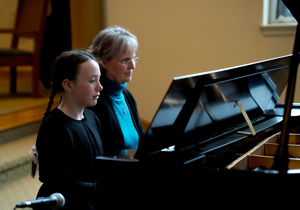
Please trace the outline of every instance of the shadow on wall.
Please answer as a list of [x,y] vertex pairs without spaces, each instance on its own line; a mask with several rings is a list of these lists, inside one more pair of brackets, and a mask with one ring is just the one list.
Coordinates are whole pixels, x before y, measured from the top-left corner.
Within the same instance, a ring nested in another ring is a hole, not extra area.
[[56,57],[62,52],[71,49],[71,33],[70,10],[70,5],[69,0],[51,0],[50,14],[46,20],[45,30],[41,52],[40,65],[40,77],[45,87],[50,88],[50,74],[53,63]]

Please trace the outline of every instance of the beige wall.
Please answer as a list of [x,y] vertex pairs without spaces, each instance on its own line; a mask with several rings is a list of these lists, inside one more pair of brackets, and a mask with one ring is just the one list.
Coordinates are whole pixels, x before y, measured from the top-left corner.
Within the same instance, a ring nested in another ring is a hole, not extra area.
[[[282,36],[264,36],[261,31],[260,26],[262,22],[263,1],[235,0],[224,1],[220,0],[150,0],[107,0],[107,25],[120,25],[131,30],[138,37],[140,46],[137,56],[141,58],[133,75],[133,80],[128,85],[128,89],[132,92],[136,99],[141,117],[151,121],[165,94],[171,82],[173,77],[234,66],[276,57],[292,53],[294,35]],[[300,101],[298,90],[294,101]]]
[[91,44],[94,37],[100,30],[104,28],[104,23],[103,19],[104,14],[103,9],[103,0],[70,0],[71,25],[72,35],[72,49],[86,49]]
[[[138,37],[140,46],[137,56],[141,58],[133,75],[133,80],[127,86],[136,98],[141,118],[151,121],[165,94],[171,82],[173,77],[230,67],[280,56],[292,53],[294,35],[263,36],[260,27],[262,20],[263,0],[254,1],[244,0],[213,0],[207,1],[199,0],[86,0],[71,0],[71,7],[73,48],[85,48],[89,45],[91,40],[102,26],[102,1],[105,5],[104,10],[106,26],[119,25],[129,29]],[[17,0],[0,0],[0,27],[7,27],[11,19],[13,11],[13,3]],[[295,101],[300,103],[300,86],[297,86]],[[0,47],[7,45],[7,38],[0,37]],[[279,101],[285,101],[282,97]]]

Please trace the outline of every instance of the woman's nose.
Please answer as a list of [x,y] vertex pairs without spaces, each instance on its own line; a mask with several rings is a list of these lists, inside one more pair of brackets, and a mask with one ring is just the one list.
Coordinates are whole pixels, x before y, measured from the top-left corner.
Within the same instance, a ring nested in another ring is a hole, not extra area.
[[134,61],[133,61],[129,63],[128,68],[129,69],[135,69],[136,64],[135,63]]

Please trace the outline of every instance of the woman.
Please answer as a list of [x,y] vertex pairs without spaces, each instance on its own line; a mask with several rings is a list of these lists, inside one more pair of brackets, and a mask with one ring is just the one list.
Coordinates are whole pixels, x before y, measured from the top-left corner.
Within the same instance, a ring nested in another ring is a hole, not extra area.
[[137,149],[145,132],[144,132],[139,115],[136,102],[130,91],[126,87],[127,83],[131,81],[133,72],[136,66],[137,59],[136,54],[138,47],[138,42],[136,37],[128,31],[123,28],[118,26],[114,26],[105,29],[99,32],[94,39],[92,44],[87,51],[97,58],[100,65],[100,69],[102,73],[101,82],[104,88],[96,106],[89,108],[96,113],[101,123],[103,131],[103,151],[107,154],[117,150]]
[[[87,53],[82,51],[70,51],[63,53],[55,60],[52,71],[52,91],[48,107],[39,130],[36,145],[38,153],[39,167],[39,179],[43,184],[39,190],[38,197],[45,197],[58,192],[64,196],[66,201],[65,206],[61,209],[96,209],[95,201],[99,193],[100,186],[97,182],[94,172],[94,161],[96,156],[102,155],[101,130],[100,123],[96,115],[84,107],[96,105],[100,92],[103,88],[100,83],[100,71],[99,66],[94,57]],[[61,101],[58,107],[50,112],[54,97],[57,93],[61,93]]]

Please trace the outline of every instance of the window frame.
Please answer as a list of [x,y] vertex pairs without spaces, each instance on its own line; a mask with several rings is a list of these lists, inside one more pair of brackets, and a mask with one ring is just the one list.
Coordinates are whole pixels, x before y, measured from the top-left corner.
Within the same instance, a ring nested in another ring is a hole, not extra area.
[[[263,0],[263,18],[262,23],[260,27],[263,34],[264,35],[268,36],[269,35],[295,35],[296,31],[296,28],[298,23],[270,23],[270,18],[270,16],[275,17],[274,13],[275,11],[275,0]],[[271,8],[272,6],[273,8],[273,9]],[[271,18],[271,19],[275,19],[273,18]]]

